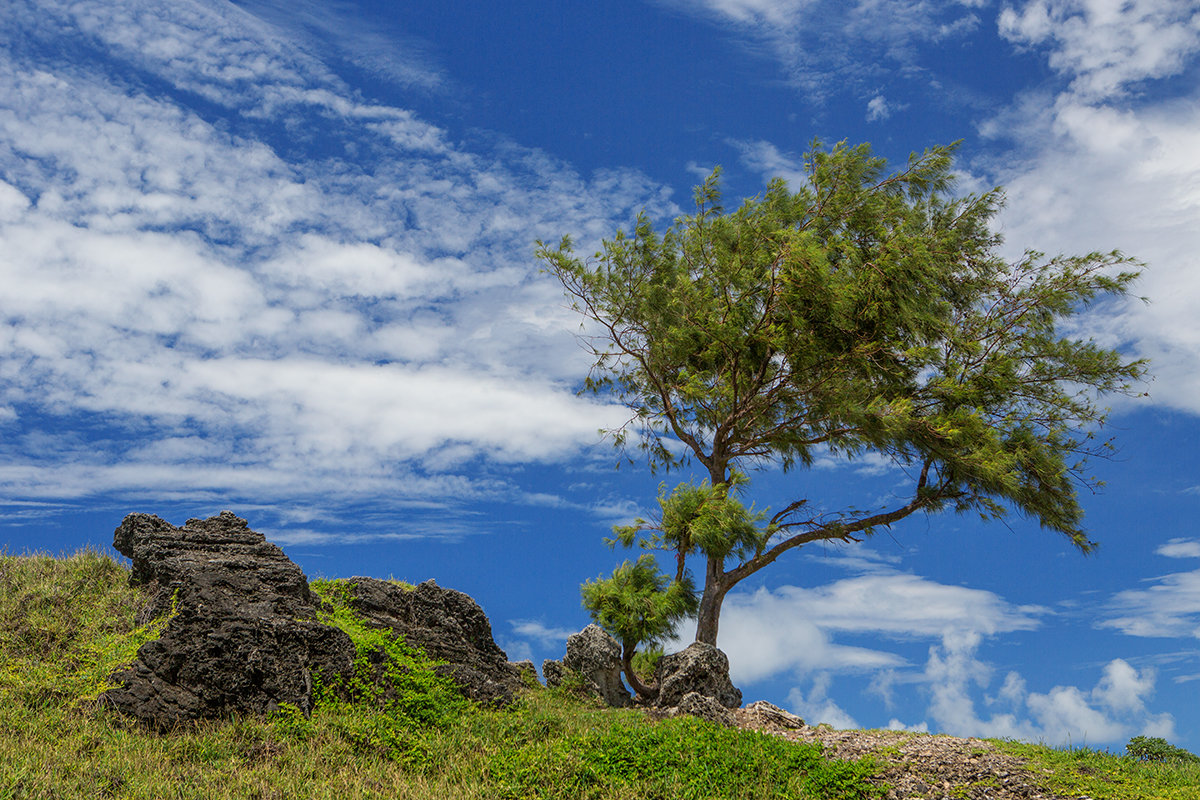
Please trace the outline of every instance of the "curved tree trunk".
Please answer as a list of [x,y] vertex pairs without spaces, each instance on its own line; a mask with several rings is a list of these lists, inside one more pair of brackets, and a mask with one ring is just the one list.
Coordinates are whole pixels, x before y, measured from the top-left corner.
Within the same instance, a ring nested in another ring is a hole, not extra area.
[[650,701],[654,700],[658,694],[657,687],[648,686],[641,681],[634,671],[632,665],[632,659],[636,645],[623,644],[622,651],[622,668],[629,685],[643,700]]

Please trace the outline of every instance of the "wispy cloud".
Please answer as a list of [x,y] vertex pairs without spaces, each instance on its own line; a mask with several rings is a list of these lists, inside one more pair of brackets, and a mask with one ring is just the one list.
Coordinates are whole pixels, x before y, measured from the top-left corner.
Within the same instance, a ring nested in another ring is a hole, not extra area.
[[[45,498],[131,490],[142,496],[189,490],[243,498],[375,494],[412,500],[443,493],[451,482],[471,496],[494,489],[467,475],[469,464],[563,459],[595,440],[597,428],[623,422],[623,411],[573,394],[572,383],[586,370],[556,285],[537,277],[531,239],[571,233],[587,246],[644,207],[663,214],[674,210],[666,191],[635,172],[611,171],[584,177],[541,153],[504,143],[476,153],[450,144],[443,132],[408,110],[364,102],[282,29],[233,5],[184,0],[167,8],[141,1],[60,3],[13,4],[0,31],[20,28],[22,40],[70,41],[105,52],[86,72],[28,48],[0,53],[0,346],[0,425],[5,429],[0,494]],[[316,129],[345,152],[325,152],[304,131]],[[169,88],[148,93],[146,80]]]
[[981,22],[974,9],[986,4],[986,0],[870,0],[707,0],[660,0],[662,4],[712,20],[745,38],[748,46],[762,49],[779,64],[788,81],[814,99],[822,99],[832,93],[831,87],[849,88],[869,97],[869,84],[880,77],[902,73],[912,76],[922,72],[917,55],[917,45],[960,37],[978,27]]
[[1099,627],[1114,628],[1128,635],[1143,637],[1168,638],[1200,638],[1200,569],[1192,571],[1166,574],[1155,579],[1147,589],[1129,589],[1117,593],[1109,604],[1109,617],[1097,623]]
[[513,634],[522,638],[534,640],[545,648],[565,647],[566,639],[578,631],[569,628],[553,627],[539,620],[521,619],[523,620],[509,620]]
[[905,659],[891,652],[837,644],[832,638],[839,634],[872,634],[898,640],[976,637],[1036,628],[1044,608],[1011,605],[991,592],[941,584],[910,574],[895,572],[874,561],[869,573],[811,589],[789,586],[732,594],[726,599],[722,617],[721,646],[728,654],[735,679],[749,683],[787,673],[811,673],[833,669],[872,671],[905,665]]

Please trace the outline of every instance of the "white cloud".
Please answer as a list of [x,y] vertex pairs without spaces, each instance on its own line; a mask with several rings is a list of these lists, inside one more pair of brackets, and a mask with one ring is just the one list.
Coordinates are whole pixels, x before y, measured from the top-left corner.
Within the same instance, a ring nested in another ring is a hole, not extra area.
[[[1192,323],[1200,295],[1200,272],[1195,261],[1200,239],[1200,111],[1193,86],[1182,82],[1176,91],[1164,79],[1184,72],[1200,52],[1200,11],[1187,0],[1139,0],[1122,4],[1089,0],[1035,0],[1001,14],[1001,31],[1013,41],[1042,48],[1052,66],[1072,81],[1060,93],[1034,92],[1019,96],[1012,106],[981,125],[985,138],[1010,139],[1017,145],[990,172],[1006,188],[1010,202],[999,220],[1013,250],[1029,247],[1049,252],[1082,253],[1120,249],[1148,264],[1135,292],[1148,298],[1150,305],[1135,301],[1089,318],[1084,332],[1109,346],[1123,346],[1150,360],[1154,382],[1147,387],[1154,401],[1191,412],[1200,412],[1200,330]],[[1130,99],[1129,89],[1156,80],[1155,93],[1176,97],[1172,100]]]
[[[1120,658],[1107,664],[1093,689],[1059,684],[1044,692],[1029,691],[1025,677],[1010,671],[992,697],[985,694],[993,682],[993,667],[977,655],[985,640],[998,634],[1037,628],[1046,608],[1010,605],[992,592],[942,584],[890,570],[887,564],[859,553],[849,563],[865,567],[868,573],[811,589],[787,586],[774,590],[731,594],[725,601],[719,641],[729,658],[734,682],[751,683],[788,672],[813,683],[794,687],[787,698],[792,709],[809,721],[828,721],[836,727],[856,727],[855,719],[830,696],[831,675],[853,673],[872,675],[868,693],[880,696],[890,708],[895,683],[921,687],[930,698],[925,721],[907,724],[894,719],[891,727],[966,735],[1007,737],[1055,743],[1112,742],[1142,731],[1172,731],[1172,715],[1151,713],[1145,704],[1154,692],[1155,674],[1150,667],[1139,671]],[[835,641],[837,634],[872,635],[885,640],[933,639],[924,668],[914,672],[904,658],[885,650],[843,646]],[[980,703],[993,707],[981,714]]]
[[888,119],[892,114],[894,109],[883,96],[877,94],[868,101],[866,118],[868,122],[874,122]]
[[1155,552],[1160,555],[1172,558],[1200,558],[1200,540],[1179,538],[1174,538],[1167,543],[1156,548]]
[[1088,692],[1075,686],[1058,685],[1043,693],[1027,691],[1025,679],[1014,671],[1007,674],[998,695],[987,702],[1004,710],[981,716],[974,697],[990,683],[992,669],[976,656],[978,641],[966,639],[931,647],[924,674],[931,700],[927,713],[935,731],[964,736],[988,736],[1047,742],[1052,745],[1119,742],[1134,734],[1155,731],[1154,735],[1170,736],[1173,732],[1173,717],[1169,714],[1151,714],[1144,703],[1154,691],[1155,674],[1148,668],[1139,672],[1122,659],[1115,659],[1106,665],[1098,684]]
[[788,183],[792,191],[797,191],[808,182],[808,177],[803,168],[803,159],[796,155],[782,151],[775,145],[762,140],[752,141],[729,140],[729,144],[740,151],[740,160],[746,167],[759,173],[766,181],[777,177],[782,178]]
[[1098,623],[1100,627],[1114,628],[1128,635],[1143,637],[1163,637],[1200,638],[1200,569],[1188,572],[1167,574],[1156,579],[1149,588],[1124,590],[1115,595],[1109,605],[1113,616]]
[[904,665],[904,659],[890,652],[836,644],[831,637],[836,633],[873,634],[896,639],[930,638],[955,640],[1035,628],[1043,608],[1011,606],[991,592],[935,583],[917,576],[880,571],[872,574],[849,578],[811,589],[783,585],[772,592],[764,588],[751,593],[731,593],[724,602],[719,642],[730,658],[731,671],[736,681],[750,683],[787,672],[808,673],[833,669],[872,671]]
[[[0,189],[0,423],[21,436],[5,435],[0,495],[51,497],[136,489],[141,496],[182,491],[295,498],[310,491],[336,497],[368,492],[409,500],[446,489],[453,476],[415,477],[420,471],[453,472],[482,458],[498,462],[565,459],[596,440],[596,429],[625,421],[623,410],[574,396],[571,385],[587,368],[571,334],[577,323],[551,280],[536,278],[531,239],[572,233],[586,248],[647,205],[654,214],[674,211],[665,189],[630,171],[606,171],[585,179],[541,153],[506,144],[480,154],[450,146],[442,131],[405,109],[366,104],[279,29],[231,5],[184,0],[165,9],[144,1],[59,3],[15,4],[0,27],[58,42],[62,36],[105,49],[115,60],[82,68],[7,52],[0,54]],[[206,118],[171,100],[171,92],[146,93],[125,76],[143,73],[211,102]],[[313,153],[297,131],[312,127],[347,149],[344,157]],[[470,497],[499,491],[491,482],[462,477],[456,482]]]
[[998,19],[1000,34],[1014,43],[1050,48],[1049,64],[1057,71],[1073,78],[1071,90],[1081,97],[1098,99],[1123,94],[1132,83],[1179,74],[1191,56],[1200,51],[1200,12],[1192,0],[1132,0],[1128,2],[1112,2],[1108,0],[1029,0],[1020,9],[1004,8]]
[[831,676],[827,673],[820,673],[814,677],[812,686],[806,694],[797,687],[790,690],[787,701],[791,711],[801,717],[808,725],[827,724],[837,729],[850,729],[860,727],[857,721],[827,695],[832,682]]
[[522,638],[535,640],[544,648],[564,648],[567,637],[579,632],[572,629],[549,626],[539,620],[509,620],[514,634]]

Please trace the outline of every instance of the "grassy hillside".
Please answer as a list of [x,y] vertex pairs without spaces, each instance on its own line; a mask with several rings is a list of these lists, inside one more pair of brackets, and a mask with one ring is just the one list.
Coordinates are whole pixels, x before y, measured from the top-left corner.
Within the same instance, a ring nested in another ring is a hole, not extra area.
[[[514,710],[488,711],[473,706],[430,670],[428,661],[399,641],[361,626],[344,605],[338,582],[318,582],[315,587],[334,607],[327,620],[350,633],[361,653],[381,648],[390,656],[392,688],[385,694],[367,681],[322,689],[309,719],[289,707],[267,719],[243,718],[186,726],[166,734],[148,732],[115,715],[96,700],[114,667],[132,659],[141,643],[156,635],[155,626],[137,627],[136,614],[146,598],[127,586],[128,571],[106,556],[86,551],[67,558],[0,555],[0,798],[364,798],[871,798],[884,796],[874,760],[828,760],[819,744],[795,743],[755,732],[723,729],[690,718],[651,723],[639,712],[606,710],[568,690],[531,689]],[[1181,766],[1154,766],[1091,751],[1059,751],[1009,743],[1064,794],[1097,798],[1199,798],[1200,772]]]

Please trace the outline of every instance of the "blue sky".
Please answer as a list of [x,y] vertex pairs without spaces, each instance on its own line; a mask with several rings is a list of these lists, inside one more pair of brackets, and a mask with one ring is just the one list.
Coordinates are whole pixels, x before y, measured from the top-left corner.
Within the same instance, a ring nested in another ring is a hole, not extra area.
[[[747,700],[766,699],[837,726],[897,727],[1121,748],[1132,734],[1158,735],[1200,752],[1200,264],[1200,10],[1189,0],[664,0],[558,3],[151,0],[9,0],[0,23],[0,544],[12,552],[106,546],[124,513],[146,510],[174,522],[233,509],[314,575],[431,578],[479,599],[511,658],[561,657],[565,636],[587,623],[577,586],[623,559],[601,543],[612,525],[651,511],[660,479],[638,462],[621,467],[596,430],[625,418],[609,401],[574,394],[589,365],[558,287],[533,259],[533,241],[572,234],[583,253],[644,209],[663,224],[689,208],[691,187],[719,163],[729,199],[757,194],[772,176],[794,177],[811,140],[867,142],[895,163],[928,146],[960,139],[961,191],[1005,185],[1010,202],[997,221],[1010,254],[1122,249],[1150,265],[1136,290],[1151,302],[1110,303],[1080,318],[1072,332],[1153,360],[1148,399],[1117,402],[1109,425],[1120,452],[1094,468],[1107,487],[1082,498],[1098,553],[1087,558],[1025,518],[989,524],[951,515],[912,518],[861,544],[802,548],[744,583],[727,601],[720,640]],[[827,507],[887,503],[902,477],[887,462],[823,460],[806,473],[755,473],[749,499],[777,508],[800,496]]]

